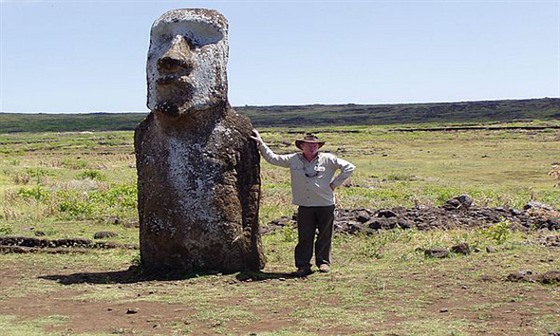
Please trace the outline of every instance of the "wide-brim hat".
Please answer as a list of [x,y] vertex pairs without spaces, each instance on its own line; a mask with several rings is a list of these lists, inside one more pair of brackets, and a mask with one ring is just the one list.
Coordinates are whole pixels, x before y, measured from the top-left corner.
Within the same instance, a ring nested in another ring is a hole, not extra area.
[[318,137],[315,135],[311,133],[307,133],[304,137],[303,139],[299,139],[295,141],[295,144],[297,148],[302,149],[301,146],[301,144],[306,143],[313,143],[318,144],[318,147],[321,148],[325,143],[324,141],[320,141]]

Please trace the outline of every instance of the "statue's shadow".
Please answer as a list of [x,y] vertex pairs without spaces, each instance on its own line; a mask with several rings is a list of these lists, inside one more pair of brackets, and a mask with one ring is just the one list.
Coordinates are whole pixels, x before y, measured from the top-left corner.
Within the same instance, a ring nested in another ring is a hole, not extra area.
[[[90,284],[126,284],[153,281],[176,281],[204,277],[210,277],[221,276],[223,273],[215,272],[198,272],[194,273],[174,272],[149,272],[137,266],[130,266],[127,270],[104,272],[86,272],[67,274],[56,274],[39,276],[38,278],[57,282],[64,285],[70,285],[87,283]],[[297,277],[290,273],[253,271],[240,272],[235,275],[236,280],[244,282],[259,281],[274,279],[282,280]]]

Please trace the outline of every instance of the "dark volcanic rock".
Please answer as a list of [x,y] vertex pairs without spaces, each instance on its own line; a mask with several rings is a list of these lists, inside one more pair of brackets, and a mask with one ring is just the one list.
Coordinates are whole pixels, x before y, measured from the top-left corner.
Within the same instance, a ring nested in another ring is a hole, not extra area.
[[560,284],[560,271],[556,270],[552,270],[554,271],[549,271],[536,277],[536,281],[546,284],[554,284],[552,283]]
[[[488,208],[481,208],[472,206],[473,200],[460,197],[453,198],[462,205],[457,208],[448,204],[441,207],[423,207],[411,208],[397,207],[390,209],[373,210],[361,208],[357,209],[338,209],[335,221],[335,232],[354,234],[359,233],[371,233],[381,230],[398,228],[423,230],[436,229],[473,228],[483,228],[491,226],[506,220],[511,222],[511,229],[520,230],[534,230],[547,229],[553,231],[560,231],[560,213],[548,206],[541,206],[537,212],[533,206],[524,210],[517,210],[504,207]],[[273,231],[279,225],[273,220],[265,232]],[[295,217],[289,220],[295,226]],[[467,208],[465,204],[471,204]]]
[[95,238],[93,239],[101,239],[117,237],[118,235],[117,233],[108,231],[99,231],[101,232],[96,232],[93,237]]
[[143,267],[149,270],[208,271],[231,272],[263,269],[265,261],[261,245],[258,218],[260,194],[260,157],[255,142],[251,138],[253,128],[248,118],[236,113],[229,104],[227,97],[227,20],[217,11],[206,9],[176,9],[165,13],[152,24],[147,62],[148,100],[149,116],[136,128],[134,142],[138,180],[138,202],[141,260]]
[[251,137],[252,127],[249,120],[237,114],[230,107],[223,107],[213,119],[208,116],[203,120],[187,117],[165,126],[152,115],[137,129],[135,144],[137,159],[141,257],[143,266],[150,268],[178,269],[192,271],[197,269],[230,272],[261,269],[264,265],[264,255],[261,247],[258,220],[260,191],[259,154]]
[[449,256],[449,250],[442,248],[433,248],[431,249],[425,249],[424,252],[425,256],[433,258],[445,258]]
[[72,238],[49,240],[30,237],[8,236],[0,236],[0,247],[4,248],[2,253],[23,253],[34,252],[57,253],[70,253],[85,249],[113,249],[117,248],[132,249],[139,249],[135,244],[123,244],[115,242],[94,242],[88,239],[78,238]]
[[466,243],[461,243],[451,247],[451,252],[459,254],[467,255],[470,254],[471,251],[469,245]]
[[461,195],[446,201],[444,208],[448,210],[459,209],[467,209],[473,204],[473,200],[470,196],[466,195]]
[[518,282],[522,281],[525,282],[538,282],[544,284],[560,284],[560,271],[554,270],[548,271],[542,274],[535,274],[531,271],[523,270],[509,274],[506,278],[507,281]]

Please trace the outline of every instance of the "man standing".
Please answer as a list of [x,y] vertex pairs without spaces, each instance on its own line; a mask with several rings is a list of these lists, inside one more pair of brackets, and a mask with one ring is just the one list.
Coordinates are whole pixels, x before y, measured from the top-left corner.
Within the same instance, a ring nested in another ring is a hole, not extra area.
[[[295,249],[295,263],[297,270],[294,275],[302,277],[312,274],[311,265],[311,258],[315,249],[315,262],[320,272],[325,273],[330,272],[335,203],[335,197],[334,190],[344,182],[355,170],[355,166],[349,162],[339,158],[332,154],[319,152],[324,143],[311,133],[307,133],[303,139],[296,140],[295,144],[302,152],[284,155],[276,155],[264,142],[257,130],[253,130],[254,134],[253,138],[256,142],[260,152],[264,159],[271,164],[291,169],[292,204],[298,205],[297,221],[298,227],[298,243]],[[336,170],[340,170],[339,174],[335,176]],[[317,239],[314,234],[318,231]]]

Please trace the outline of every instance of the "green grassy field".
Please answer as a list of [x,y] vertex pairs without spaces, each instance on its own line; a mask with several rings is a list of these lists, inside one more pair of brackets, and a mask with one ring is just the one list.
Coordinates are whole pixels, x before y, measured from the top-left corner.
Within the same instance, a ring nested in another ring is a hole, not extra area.
[[[560,331],[560,291],[558,285],[503,281],[508,273],[528,269],[537,273],[560,269],[559,249],[538,243],[555,232],[508,232],[507,239],[499,240],[483,229],[421,232],[413,230],[384,231],[370,236],[336,235],[333,271],[327,275],[314,274],[307,279],[293,279],[286,275],[292,270],[292,252],[296,239],[293,231],[286,229],[263,237],[268,264],[261,274],[201,274],[163,281],[146,279],[128,267],[138,265],[138,250],[96,250],[83,254],[0,254],[0,329],[7,335],[212,334],[235,335],[305,335],[340,334],[377,335],[543,335]],[[531,130],[516,129],[400,132],[389,126],[330,126],[307,128],[259,127],[262,137],[278,153],[294,152],[293,141],[306,131],[314,131],[328,143],[323,148],[353,162],[358,168],[346,187],[338,188],[338,207],[379,209],[396,206],[441,205],[449,198],[466,193],[480,206],[507,206],[519,209],[532,199],[560,209],[559,180],[548,174],[559,158],[560,129],[554,128]],[[61,133],[0,133],[0,235],[34,236],[40,230],[49,239],[82,237],[90,239],[98,231],[118,232],[115,242],[137,243],[136,176],[132,131]],[[261,161],[262,181],[261,226],[281,216],[291,216],[289,172]],[[426,259],[418,248],[446,247],[465,241],[483,252],[443,259]],[[497,247],[496,253],[484,253],[487,246]],[[552,120],[548,124],[560,127],[560,122]],[[538,120],[524,125],[543,125]],[[126,313],[132,307],[137,313]]]
[[[512,130],[488,130],[425,132],[395,132],[383,127],[361,127],[334,127],[313,129],[328,143],[323,149],[335,153],[355,163],[358,169],[349,182],[349,187],[339,189],[339,206],[343,208],[379,208],[397,206],[411,207],[415,204],[440,205],[448,199],[463,193],[469,194],[482,206],[507,206],[521,209],[525,203],[534,200],[560,207],[560,190],[554,187],[556,180],[548,175],[553,163],[559,161],[557,148],[559,133],[556,129],[534,131]],[[88,221],[93,223],[128,222],[136,220],[135,200],[136,175],[131,132],[117,132],[71,133],[13,133],[0,135],[2,157],[0,175],[0,190],[3,200],[0,214],[4,231],[9,230],[13,223],[36,221],[52,226],[61,221]],[[263,224],[291,211],[288,170],[268,165],[262,161],[263,188],[262,219]],[[298,135],[293,129],[267,128],[261,130],[264,138],[278,154],[294,151],[293,141]]]

